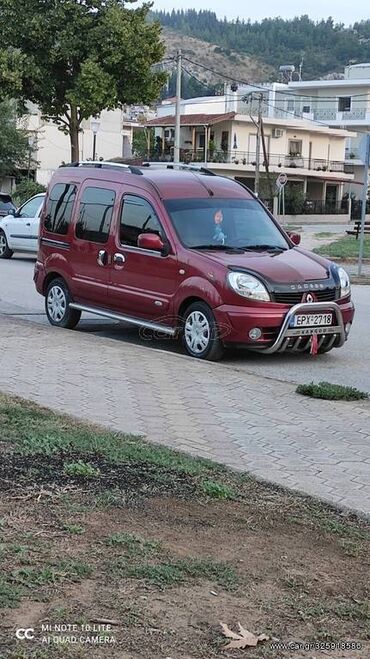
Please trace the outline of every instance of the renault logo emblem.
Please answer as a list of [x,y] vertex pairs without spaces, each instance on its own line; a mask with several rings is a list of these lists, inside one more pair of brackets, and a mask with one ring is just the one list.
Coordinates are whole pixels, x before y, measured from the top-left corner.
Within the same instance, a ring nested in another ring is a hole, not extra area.
[[314,293],[308,292],[310,293],[305,293],[302,298],[302,302],[312,303],[317,301],[316,295]]

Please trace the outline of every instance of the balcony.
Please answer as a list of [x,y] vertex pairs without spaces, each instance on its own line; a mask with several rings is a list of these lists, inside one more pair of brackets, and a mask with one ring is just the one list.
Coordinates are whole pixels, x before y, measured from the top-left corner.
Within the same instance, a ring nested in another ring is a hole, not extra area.
[[319,121],[328,122],[340,122],[345,123],[351,121],[351,122],[362,121],[370,121],[370,110],[365,107],[361,108],[358,108],[350,111],[340,112],[335,109],[337,108],[315,109],[313,112],[314,119]]
[[[305,158],[299,155],[272,154],[268,156],[268,167],[275,169],[303,169],[315,172],[328,172],[345,173],[345,161],[339,161],[314,158]],[[199,149],[195,152],[187,149],[181,149],[180,156],[180,160],[185,163],[195,162],[202,163],[214,163],[236,165],[244,166],[251,171],[256,165],[256,153],[236,150],[226,151],[213,151],[208,153],[206,159],[204,149]],[[150,155],[149,160],[154,161],[162,161],[169,162],[173,161],[173,148],[171,148],[168,153],[160,156],[153,151]],[[260,161],[261,167],[265,166],[264,159],[261,154]],[[348,171],[348,164],[346,167],[346,173],[353,173]]]

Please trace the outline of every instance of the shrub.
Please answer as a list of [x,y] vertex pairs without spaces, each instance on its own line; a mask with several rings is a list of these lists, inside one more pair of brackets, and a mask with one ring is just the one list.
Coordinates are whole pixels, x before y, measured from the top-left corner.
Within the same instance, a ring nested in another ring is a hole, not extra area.
[[65,464],[63,470],[65,475],[72,476],[78,476],[88,478],[92,478],[96,477],[100,475],[100,470],[87,463],[80,461],[76,462],[78,463],[73,463]]
[[369,394],[361,391],[353,387],[346,386],[325,382],[321,382],[316,384],[312,383],[304,385],[299,385],[296,390],[297,393],[315,398],[330,400],[357,400],[369,398]]
[[13,196],[16,205],[19,206],[29,199],[31,197],[39,193],[46,191],[46,187],[32,180],[22,179],[20,183],[16,185],[16,190]]

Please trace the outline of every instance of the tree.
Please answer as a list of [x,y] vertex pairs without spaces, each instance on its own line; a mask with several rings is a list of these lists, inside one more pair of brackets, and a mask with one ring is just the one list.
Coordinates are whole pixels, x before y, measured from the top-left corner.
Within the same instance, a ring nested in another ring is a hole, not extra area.
[[46,191],[46,187],[40,184],[35,181],[24,178],[17,182],[15,194],[12,194],[14,203],[19,206],[25,202],[29,198],[39,193]]
[[17,127],[17,114],[15,102],[6,101],[0,102],[0,178],[9,175],[14,175],[17,168],[24,167],[27,159],[28,148],[28,139],[26,131]]
[[53,121],[70,137],[72,160],[79,160],[79,135],[82,121],[97,115],[104,109],[116,109],[122,104],[149,104],[158,97],[165,79],[162,73],[153,71],[153,65],[162,59],[165,46],[160,42],[160,24],[146,22],[150,4],[132,9],[133,0],[66,0],[0,0],[0,85],[2,90],[24,102],[31,101],[38,105],[45,119]]
[[134,131],[133,138],[133,142],[132,147],[133,155],[139,158],[146,159],[150,154],[150,150],[153,149],[154,143],[154,128],[142,128]]
[[205,10],[194,10],[170,12],[151,12],[152,19],[158,18],[163,25],[171,27],[183,33],[217,45],[217,48],[226,54],[232,50],[248,54],[271,65],[276,72],[277,64],[288,63],[299,65],[304,51],[305,55],[303,76],[308,79],[341,70],[351,60],[370,61],[370,21],[366,20],[347,27],[340,23],[335,24],[332,18],[316,22],[305,15],[288,20],[280,18],[267,18],[259,22],[251,22],[219,20],[213,11]]

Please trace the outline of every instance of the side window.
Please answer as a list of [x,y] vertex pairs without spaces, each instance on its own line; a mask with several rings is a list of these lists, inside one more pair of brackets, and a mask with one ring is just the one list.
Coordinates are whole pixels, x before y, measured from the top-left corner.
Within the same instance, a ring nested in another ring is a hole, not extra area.
[[102,188],[86,187],[81,198],[78,221],[76,225],[76,237],[81,239],[99,243],[106,243],[109,236],[110,227],[115,199],[115,191]]
[[140,197],[132,195],[126,195],[123,200],[120,223],[120,241],[122,245],[137,246],[137,242],[138,236],[142,233],[155,233],[162,237],[161,226],[153,208],[147,201]]
[[18,217],[23,218],[34,218],[42,202],[42,197],[36,197],[25,203],[20,209],[17,214]]
[[76,195],[76,186],[71,184],[63,184],[61,183],[54,185],[49,194],[45,209],[44,226],[47,231],[61,235],[66,235],[71,221],[73,207]]

